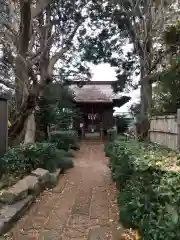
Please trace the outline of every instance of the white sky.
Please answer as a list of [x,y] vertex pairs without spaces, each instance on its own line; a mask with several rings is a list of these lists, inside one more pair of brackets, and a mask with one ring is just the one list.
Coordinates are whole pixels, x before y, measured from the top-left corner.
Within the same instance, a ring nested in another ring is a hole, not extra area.
[[[91,69],[93,74],[92,79],[94,81],[111,81],[116,80],[116,74],[113,68],[108,64],[100,64],[96,66],[92,66]],[[140,93],[139,92],[139,88],[138,90],[134,90],[128,93],[122,93],[123,96],[123,94],[131,97],[131,99],[128,103],[124,104],[121,108],[116,108],[116,112],[128,112],[129,108],[132,104],[133,103],[138,102]]]
[[[115,71],[110,65],[110,64],[105,63],[107,64],[101,64],[94,66],[96,65],[90,65],[93,74],[92,79],[92,80],[97,81],[111,81],[116,80],[116,75]],[[129,111],[129,107],[134,103],[138,102],[140,97],[140,93],[139,89],[126,93],[122,93],[123,96],[123,94],[131,97],[131,99],[128,103],[124,104],[121,108],[114,108],[116,109],[116,113],[119,112],[127,112]],[[128,53],[127,52],[132,50],[132,44],[128,44],[128,42],[123,48],[124,55]],[[136,82],[138,78],[134,78],[135,83]]]

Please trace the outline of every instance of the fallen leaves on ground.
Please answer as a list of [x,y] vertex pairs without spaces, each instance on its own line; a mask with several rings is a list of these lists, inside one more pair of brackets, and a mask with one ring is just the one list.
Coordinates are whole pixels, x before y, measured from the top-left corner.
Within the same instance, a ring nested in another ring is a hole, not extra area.
[[139,234],[138,231],[134,231],[131,229],[129,230],[124,233],[123,234],[122,236],[123,238],[119,240],[140,240],[141,239]]

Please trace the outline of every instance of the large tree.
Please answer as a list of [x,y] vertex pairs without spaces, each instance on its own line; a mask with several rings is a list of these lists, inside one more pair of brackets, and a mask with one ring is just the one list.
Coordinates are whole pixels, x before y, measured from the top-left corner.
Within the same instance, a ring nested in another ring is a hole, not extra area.
[[165,47],[162,41],[163,34],[166,27],[171,21],[176,20],[175,15],[176,17],[176,8],[173,1],[165,1],[143,0],[139,1],[139,0],[134,1],[130,0],[116,0],[116,9],[114,9],[114,18],[119,24],[120,27],[129,38],[133,45],[135,53],[138,57],[140,66],[140,75],[141,97],[141,114],[143,118],[151,114],[152,90],[152,83],[154,79],[154,75],[163,61],[165,56],[169,51],[169,49],[165,49]]
[[[44,0],[34,1],[28,0],[26,1],[22,0],[16,1],[6,0],[6,6],[7,10],[5,16],[2,17],[0,21],[4,29],[1,39],[1,44],[9,47],[12,57],[11,62],[14,73],[11,78],[15,88],[16,110],[15,120],[9,130],[9,136],[12,144],[17,141],[17,136],[22,133],[26,125],[26,142],[34,141],[35,132],[34,125],[34,111],[38,103],[39,97],[43,95],[44,88],[55,79],[55,75],[59,75],[58,66],[60,67],[61,81],[67,78],[67,70],[64,70],[64,63],[73,62],[74,68],[67,69],[74,75],[77,74],[77,65],[81,76],[87,74],[87,68],[77,56],[77,45],[75,40],[85,34],[86,22],[88,18],[88,13],[95,8],[98,2],[83,0],[78,1],[66,0]],[[4,85],[7,85],[7,81],[4,81]],[[75,56],[76,61],[71,57]]]
[[[108,62],[116,69],[118,81],[115,87],[119,91],[132,84],[132,71],[140,75],[141,97],[141,111],[142,119],[151,114],[152,87],[152,83],[154,79],[154,74],[163,61],[165,55],[170,49],[165,49],[161,40],[161,36],[166,25],[176,13],[176,9],[171,1],[138,0],[119,0],[113,1],[103,0],[99,1],[75,0],[43,0],[25,1],[21,0],[17,1],[7,0],[4,5],[4,13],[0,23],[3,27],[1,34],[1,44],[5,50],[9,48],[10,55],[8,58],[14,72],[11,78],[12,82],[15,87],[16,101],[16,114],[15,119],[9,131],[11,142],[16,141],[16,137],[21,133],[26,125],[26,141],[34,141],[34,134],[29,138],[28,132],[35,133],[35,129],[32,129],[34,118],[33,114],[38,103],[39,97],[43,95],[44,88],[55,79],[55,75],[59,75],[61,82],[69,77],[72,79],[79,72],[81,73],[79,77],[83,80],[88,71],[86,65],[81,64],[90,59],[93,63]],[[133,44],[133,50],[123,57],[122,45],[126,42]],[[6,86],[8,81],[3,81]]]
[[[111,65],[116,67],[118,77],[120,85],[116,84],[116,89],[121,91],[130,84],[132,86],[132,73],[135,73],[141,77],[139,82],[141,97],[141,117],[142,121],[147,121],[149,116],[151,115],[152,95],[152,83],[157,80],[157,78],[161,73],[162,68],[166,65],[166,61],[164,60],[171,51],[171,48],[167,47],[164,43],[163,35],[166,28],[171,23],[176,21],[179,15],[178,2],[172,0],[168,1],[164,0],[160,1],[156,0],[120,0],[110,1],[106,0],[104,4],[103,12],[100,17],[101,21],[105,23],[104,29],[99,33],[98,38],[89,41],[90,43],[91,49],[95,49],[92,54],[87,54],[90,59],[91,56],[93,60],[97,62],[97,58],[102,59],[111,63]],[[133,47],[126,57],[122,58],[122,40],[127,39],[126,43],[130,43]],[[101,25],[101,30],[103,25]]]
[[158,80],[153,88],[153,106],[152,111],[153,115],[175,114],[180,106],[180,60],[179,56],[180,52],[180,22],[178,21],[177,23],[168,27],[164,34],[164,39],[167,45],[171,50],[167,58],[166,59],[166,65],[167,67],[162,73],[159,77]]
[[180,83],[179,79],[180,77],[180,73],[175,71],[171,71],[173,72],[168,72],[162,76],[154,87],[153,90],[152,114],[156,116],[161,115],[176,114],[178,109],[180,108]]

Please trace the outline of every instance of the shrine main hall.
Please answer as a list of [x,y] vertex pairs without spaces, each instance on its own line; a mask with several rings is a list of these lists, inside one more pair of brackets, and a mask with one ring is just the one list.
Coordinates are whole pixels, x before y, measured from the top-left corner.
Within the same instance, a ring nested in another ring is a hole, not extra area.
[[84,82],[76,81],[72,81],[69,85],[70,89],[74,92],[74,102],[78,108],[80,112],[80,116],[79,116],[74,124],[75,130],[76,128],[83,138],[90,136],[96,136],[102,137],[106,134],[108,129],[112,128],[116,123],[116,119],[113,115],[114,111],[114,108],[118,107],[119,108],[129,101],[131,97],[125,96],[120,96],[114,93],[112,84],[113,85],[114,81],[90,81]]

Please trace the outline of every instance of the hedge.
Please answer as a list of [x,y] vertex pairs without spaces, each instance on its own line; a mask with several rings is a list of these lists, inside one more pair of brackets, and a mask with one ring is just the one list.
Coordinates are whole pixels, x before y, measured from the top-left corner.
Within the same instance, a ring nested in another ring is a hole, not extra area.
[[66,169],[73,167],[73,162],[71,158],[72,154],[67,152],[66,151],[57,149],[55,144],[47,142],[38,143],[37,141],[37,143],[25,145],[21,145],[17,147],[11,148],[8,149],[4,156],[1,160],[0,164],[4,174],[9,175],[13,175],[15,176],[22,175],[22,176],[29,173],[34,169],[38,168],[38,167],[46,169],[50,171],[50,172],[54,172],[57,168]]
[[117,189],[119,190],[118,199],[120,221],[127,227],[138,229],[142,240],[176,240],[180,239],[180,171],[179,173],[180,168],[178,165],[180,162],[180,154],[174,152],[152,144],[140,143],[132,140],[128,141],[120,139],[113,142],[108,142],[105,147],[106,154],[110,159],[110,166],[112,177],[116,184]]
[[57,148],[60,149],[64,149],[62,150],[68,151],[70,149],[78,150],[79,149],[78,140],[78,136],[76,132],[72,131],[60,131],[52,133],[50,141],[53,143],[55,143]]

